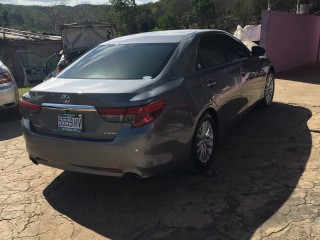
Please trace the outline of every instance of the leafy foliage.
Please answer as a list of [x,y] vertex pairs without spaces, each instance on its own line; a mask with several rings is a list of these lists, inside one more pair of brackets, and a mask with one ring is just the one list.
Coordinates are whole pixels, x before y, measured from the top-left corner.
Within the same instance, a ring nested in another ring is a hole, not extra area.
[[204,27],[210,28],[210,25],[214,22],[215,16],[215,5],[213,0],[192,0],[192,9],[190,13],[191,15],[192,22],[197,23],[202,28],[206,28]]
[[[106,5],[95,5],[83,4],[72,7],[64,5],[69,0],[61,0],[59,4],[48,6],[24,6],[5,4],[0,4],[0,26],[5,27],[46,33],[59,34],[60,25],[68,23],[85,22],[110,22],[114,23],[117,29],[118,35],[124,35],[133,33],[157,30],[188,28],[216,28],[229,31],[233,31],[239,23],[242,25],[259,23],[261,11],[267,9],[268,5],[268,0],[162,0],[141,5],[137,5],[135,0],[106,0]],[[270,0],[272,10],[289,11],[295,12],[297,0]],[[307,3],[312,7],[311,11],[315,12],[320,10],[320,0],[300,0],[301,3]]]

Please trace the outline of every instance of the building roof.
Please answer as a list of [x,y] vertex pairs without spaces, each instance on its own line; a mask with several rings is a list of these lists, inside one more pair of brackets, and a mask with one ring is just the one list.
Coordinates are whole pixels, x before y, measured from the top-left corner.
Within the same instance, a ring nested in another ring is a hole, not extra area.
[[14,30],[16,29],[2,28],[0,26],[0,39],[8,39],[14,41],[61,41],[61,36],[47,35],[37,33],[33,33],[26,31]]

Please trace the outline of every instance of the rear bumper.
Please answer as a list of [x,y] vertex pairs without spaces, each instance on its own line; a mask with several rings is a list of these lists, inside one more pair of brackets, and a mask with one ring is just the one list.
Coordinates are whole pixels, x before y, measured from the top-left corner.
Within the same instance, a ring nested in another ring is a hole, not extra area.
[[0,86],[0,109],[7,109],[12,108],[18,105],[18,93],[17,88],[15,84],[11,84],[7,86]]
[[[60,138],[55,136],[42,134],[34,132],[30,129],[30,120],[22,118],[22,125],[28,153],[31,159],[41,164],[61,169],[92,174],[112,176],[120,177],[128,173],[134,173],[144,178],[165,172],[182,164],[188,160],[189,152],[189,148],[188,143],[179,142],[172,139],[179,137],[177,132],[162,137],[154,134],[149,129],[137,135],[123,134],[119,134],[115,140],[111,141],[101,141]],[[181,131],[182,134],[186,131]],[[176,143],[172,144],[173,140]]]

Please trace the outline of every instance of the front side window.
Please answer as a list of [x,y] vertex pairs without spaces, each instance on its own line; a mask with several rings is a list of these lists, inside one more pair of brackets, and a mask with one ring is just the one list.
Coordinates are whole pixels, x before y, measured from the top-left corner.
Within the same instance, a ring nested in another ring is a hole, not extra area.
[[245,46],[241,43],[237,41],[231,37],[224,35],[222,35],[217,39],[227,58],[227,61],[230,62],[241,59],[249,57],[250,54],[249,51],[246,46]]
[[230,63],[250,57],[250,52],[246,46],[229,36],[224,34],[217,34],[217,35],[205,38],[200,40],[198,47],[197,64],[196,66],[198,70],[206,69],[227,63]]
[[57,77],[62,78],[69,78],[76,79],[74,78],[89,79],[131,79],[154,78],[161,72],[168,62],[177,47],[178,43],[164,43],[144,44],[130,44],[108,45],[102,45],[97,47],[82,57]]

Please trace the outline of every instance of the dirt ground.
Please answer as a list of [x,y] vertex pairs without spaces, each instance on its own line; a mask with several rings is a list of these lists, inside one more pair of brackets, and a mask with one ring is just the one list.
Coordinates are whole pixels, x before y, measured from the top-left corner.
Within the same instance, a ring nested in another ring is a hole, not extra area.
[[240,121],[219,144],[215,161],[211,169],[211,174],[199,175],[176,171],[139,182],[121,179],[68,172],[32,164],[28,158],[19,120],[1,113],[0,122],[0,240],[15,239],[116,239],[146,239],[150,240],[167,239],[171,240],[180,239],[236,239],[320,239],[320,161],[320,66],[309,66],[279,75],[276,84],[275,104],[267,109],[255,109]]

